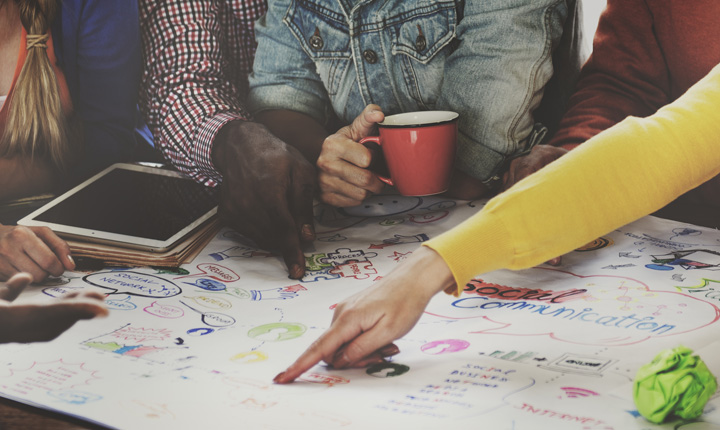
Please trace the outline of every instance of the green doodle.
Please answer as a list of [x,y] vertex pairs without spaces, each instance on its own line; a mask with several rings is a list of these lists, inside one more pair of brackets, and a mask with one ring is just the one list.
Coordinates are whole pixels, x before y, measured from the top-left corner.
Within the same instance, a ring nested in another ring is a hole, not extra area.
[[[263,340],[270,341],[284,341],[293,339],[302,336],[307,331],[307,327],[299,323],[270,323],[253,328],[248,331],[248,336],[252,338],[256,338],[264,336]],[[273,339],[269,339],[265,336],[273,332],[277,336]]]
[[309,256],[305,256],[306,262],[306,270],[311,271],[321,271],[328,268],[332,267],[331,264],[320,261],[327,258],[327,255],[324,253],[320,254],[312,254]]

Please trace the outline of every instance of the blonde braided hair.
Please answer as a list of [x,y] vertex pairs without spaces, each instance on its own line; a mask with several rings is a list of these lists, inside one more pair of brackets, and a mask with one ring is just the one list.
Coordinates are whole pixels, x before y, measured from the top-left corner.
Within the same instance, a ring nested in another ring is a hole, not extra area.
[[74,151],[70,143],[68,121],[62,107],[58,82],[46,51],[49,29],[59,10],[60,5],[58,0],[14,0],[18,6],[22,24],[27,33],[26,58],[9,100],[8,114],[4,132],[0,140],[0,157],[21,156],[40,159],[49,162],[51,166],[61,172],[65,170],[69,159]]

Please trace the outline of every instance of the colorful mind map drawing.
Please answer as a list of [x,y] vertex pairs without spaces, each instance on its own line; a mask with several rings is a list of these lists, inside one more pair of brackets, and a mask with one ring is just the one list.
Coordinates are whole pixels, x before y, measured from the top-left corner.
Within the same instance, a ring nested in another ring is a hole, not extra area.
[[[414,328],[395,342],[401,353],[365,368],[338,370],[320,362],[291,385],[273,385],[272,380],[332,325],[333,311],[344,300],[376,284],[420,246],[477,213],[484,202],[456,202],[441,196],[407,197],[389,194],[374,196],[357,208],[334,209],[317,203],[314,210],[318,240],[304,249],[307,272],[301,280],[289,280],[283,259],[276,250],[259,249],[233,230],[222,229],[193,261],[178,268],[103,268],[89,273],[67,272],[54,281],[26,289],[20,299],[57,300],[87,288],[106,295],[109,317],[80,322],[52,342],[0,345],[0,395],[112,428],[192,429],[209,428],[305,429],[309,430],[386,428],[459,429],[566,430],[693,430],[692,421],[649,427],[625,392],[638,368],[662,350],[682,344],[697,350],[716,341],[720,312],[720,277],[713,275],[720,266],[720,232],[648,217],[609,233],[565,255],[559,268],[544,265],[516,272],[502,270],[477,275],[457,296],[440,294],[433,298]],[[720,397],[713,398],[704,412],[702,424],[720,426]],[[720,369],[715,353],[703,360]]]
[[[536,284],[554,285],[562,292],[554,298],[547,293],[517,287],[526,284],[525,273],[498,271],[486,277],[494,282],[476,289],[469,295],[453,301],[451,305],[455,310],[439,314],[429,310],[431,314],[444,318],[461,319],[476,315],[481,321],[474,333],[487,333],[522,336],[547,336],[564,342],[598,345],[622,345],[642,342],[657,336],[677,336],[715,323],[720,317],[720,309],[713,304],[671,291],[653,291],[645,284],[634,279],[616,276],[600,275],[583,276],[568,272],[544,268],[529,269]],[[513,322],[512,313],[523,313],[522,324]],[[692,308],[692,319],[688,313]],[[575,294],[583,290],[587,290],[581,294]]]
[[659,255],[652,255],[652,264],[645,265],[648,268],[658,270],[674,270],[676,266],[686,270],[720,270],[720,252],[701,249],[703,250],[692,250],[680,251]]

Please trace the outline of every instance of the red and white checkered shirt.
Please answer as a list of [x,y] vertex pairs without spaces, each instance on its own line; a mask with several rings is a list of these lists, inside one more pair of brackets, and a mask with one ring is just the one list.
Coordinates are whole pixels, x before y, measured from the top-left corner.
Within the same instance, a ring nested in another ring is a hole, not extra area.
[[209,186],[216,186],[221,180],[221,176],[213,166],[211,158],[212,144],[217,133],[229,120],[249,120],[250,116],[243,104],[248,88],[247,77],[251,70],[256,46],[254,35],[254,21],[265,13],[268,4],[262,0],[140,0],[140,22],[143,46],[144,68],[140,99],[140,107],[155,140],[155,145],[174,166],[196,180]]

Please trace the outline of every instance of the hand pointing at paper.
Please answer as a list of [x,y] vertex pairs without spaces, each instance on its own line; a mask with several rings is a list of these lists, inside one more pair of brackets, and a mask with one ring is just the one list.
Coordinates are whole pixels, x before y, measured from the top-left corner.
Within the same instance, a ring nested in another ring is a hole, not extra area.
[[331,327],[322,335],[285,371],[276,376],[274,381],[281,384],[291,382],[322,360],[335,368],[360,367],[382,362],[385,357],[397,354],[399,350],[392,342],[406,334],[417,322],[431,298],[437,293],[455,284],[452,275],[442,258],[430,248],[420,246],[409,259],[388,275],[360,293],[345,300],[336,307]]

